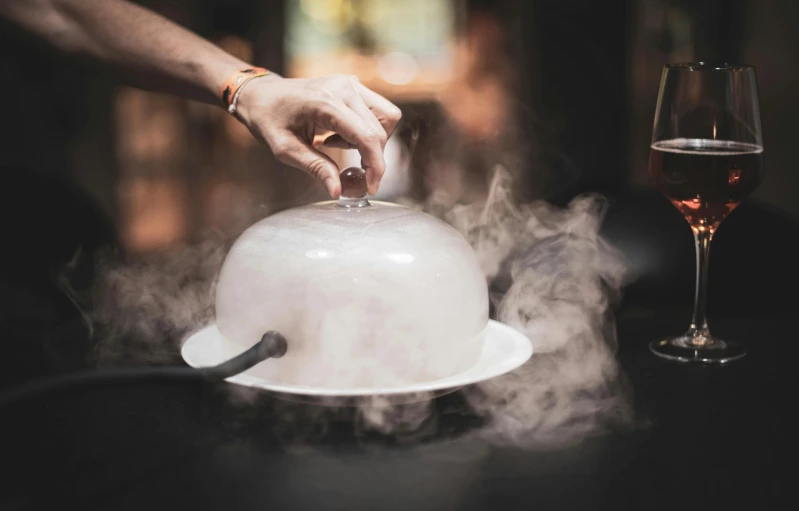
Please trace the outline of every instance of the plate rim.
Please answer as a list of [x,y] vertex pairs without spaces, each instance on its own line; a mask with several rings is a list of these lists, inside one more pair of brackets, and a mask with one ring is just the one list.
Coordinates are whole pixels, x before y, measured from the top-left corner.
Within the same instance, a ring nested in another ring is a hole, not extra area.
[[[480,363],[486,352],[485,344],[477,363],[469,369],[448,377],[404,386],[369,388],[324,388],[270,383],[262,379],[249,375],[245,372],[225,379],[228,382],[277,393],[317,397],[340,397],[347,398],[370,397],[427,393],[475,384],[497,377],[512,371],[526,363],[534,353],[533,344],[527,336],[513,327],[495,320],[489,320],[487,325],[485,343],[513,343],[513,356],[508,358],[502,363],[497,363],[477,374],[469,375]],[[181,357],[188,366],[197,368],[202,367],[196,360],[186,356],[190,344],[202,341],[202,335],[208,335],[207,330],[216,329],[216,323],[212,322],[190,333],[183,339],[180,349]],[[217,340],[223,342],[229,342],[218,333]]]

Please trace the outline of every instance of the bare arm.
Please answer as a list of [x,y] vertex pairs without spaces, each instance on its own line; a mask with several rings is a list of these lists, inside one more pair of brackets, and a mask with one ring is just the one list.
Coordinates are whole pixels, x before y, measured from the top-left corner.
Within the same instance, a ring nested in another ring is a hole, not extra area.
[[126,1],[108,0],[0,0],[0,15],[62,51],[96,60],[123,74],[127,81],[138,87],[172,93],[209,103],[219,103],[218,92],[224,80],[237,70],[248,65],[206,40],[151,11]]
[[[206,40],[147,9],[123,0],[0,0],[0,16],[62,51],[96,60],[122,74],[129,83],[143,88],[171,93],[212,104],[221,104],[218,95],[223,82],[236,71],[250,66]],[[334,143],[357,148],[362,156],[362,165],[367,171],[370,193],[375,193],[385,168],[382,151],[401,115],[396,106],[359,83],[352,77],[337,76],[310,80],[289,80],[273,77],[256,78],[242,90],[237,115],[256,137],[269,145],[281,161],[305,170],[324,182],[331,196],[337,197],[340,192],[338,169],[332,160],[312,147],[315,128],[338,133]]]

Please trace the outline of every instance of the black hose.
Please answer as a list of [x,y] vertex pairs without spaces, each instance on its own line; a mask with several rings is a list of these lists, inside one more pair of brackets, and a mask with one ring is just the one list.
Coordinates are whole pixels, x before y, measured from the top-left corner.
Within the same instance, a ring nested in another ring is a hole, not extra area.
[[240,373],[269,358],[280,358],[287,352],[287,341],[283,335],[275,331],[270,331],[263,335],[259,342],[244,352],[218,365],[204,368],[178,367],[150,367],[98,370],[68,374],[30,382],[22,385],[0,395],[0,409],[27,399],[53,393],[97,386],[116,386],[137,383],[168,383],[190,381],[220,381]]

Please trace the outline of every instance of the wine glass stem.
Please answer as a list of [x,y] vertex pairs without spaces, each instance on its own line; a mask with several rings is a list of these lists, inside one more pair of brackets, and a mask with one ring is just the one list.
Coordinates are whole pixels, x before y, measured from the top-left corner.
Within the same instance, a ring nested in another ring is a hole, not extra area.
[[692,344],[697,347],[706,347],[714,342],[709,331],[706,316],[707,288],[707,280],[710,249],[710,244],[714,233],[708,228],[701,229],[693,228],[696,245],[696,276],[695,299],[694,309],[692,323],[688,334],[692,339]]

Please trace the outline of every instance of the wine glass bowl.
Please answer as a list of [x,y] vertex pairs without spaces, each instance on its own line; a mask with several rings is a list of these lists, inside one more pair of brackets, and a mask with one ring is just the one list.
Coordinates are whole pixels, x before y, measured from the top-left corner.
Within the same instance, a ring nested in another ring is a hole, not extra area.
[[678,337],[651,342],[650,350],[658,356],[683,362],[724,363],[744,357],[746,351],[741,345],[720,340],[710,334],[706,319],[707,275],[710,243],[721,222],[748,196],[757,188],[763,177],[763,147],[755,73],[752,66],[689,63],[664,66],[655,116],[649,164],[650,174],[655,185],[685,217],[694,233],[697,250],[697,268],[695,302],[692,322],[688,330]]
[[674,205],[683,215],[693,229],[709,229],[715,231],[723,219],[737,207],[761,183],[763,172],[762,146],[748,143],[709,139],[683,139],[661,140],[652,144],[650,156],[650,173],[656,186]]

